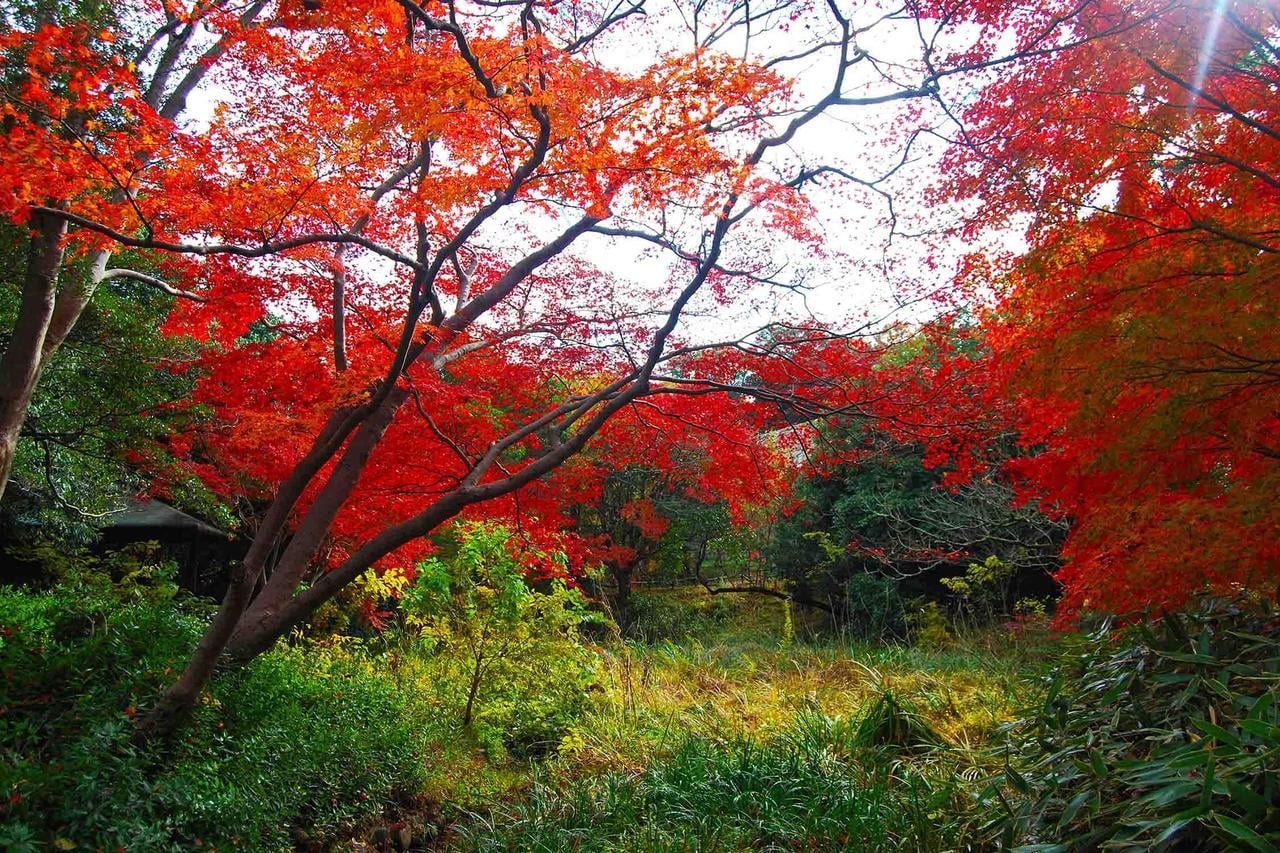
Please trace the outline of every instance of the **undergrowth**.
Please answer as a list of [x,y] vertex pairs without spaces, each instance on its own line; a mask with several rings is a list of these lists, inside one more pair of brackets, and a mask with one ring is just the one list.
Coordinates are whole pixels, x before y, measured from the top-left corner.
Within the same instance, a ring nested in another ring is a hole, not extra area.
[[176,740],[143,750],[130,743],[136,718],[173,677],[201,633],[204,610],[156,600],[125,600],[102,589],[62,588],[39,595],[0,588],[0,751],[0,790],[4,798],[0,847],[17,851],[80,845],[93,849],[166,850],[236,846],[267,850],[290,848],[295,827],[334,836],[423,787],[432,729],[430,709],[377,671],[378,662],[353,649],[283,648],[262,657],[240,672],[218,678]]
[[[940,649],[815,639],[802,622],[793,637],[779,603],[746,600],[699,623],[701,633],[652,643],[610,637],[598,646],[581,646],[574,678],[556,678],[555,657],[543,655],[514,695],[497,681],[483,692],[484,709],[469,726],[440,652],[395,638],[296,638],[241,669],[220,674],[177,739],[141,751],[129,742],[136,719],[174,676],[209,616],[209,606],[173,600],[170,585],[65,584],[43,593],[0,588],[0,848],[21,852],[49,849],[364,849],[408,810],[421,808],[446,825],[437,845],[460,850],[1071,850],[1075,849],[1276,850],[1280,843],[1278,620],[1262,606],[1218,603],[1155,627],[1061,641],[1036,632],[963,632]],[[558,708],[543,751],[525,757],[503,745],[542,706]],[[520,698],[547,690],[533,705]]]
[[723,740],[689,737],[638,774],[612,771],[585,779],[539,778],[523,800],[508,809],[473,816],[453,841],[459,850],[643,850],[954,850],[966,845],[970,823],[950,817],[964,813],[963,780],[937,765],[904,761],[900,750],[921,748],[913,732],[905,745],[877,742],[878,727],[851,726],[840,720],[811,716],[801,718],[793,729],[767,741],[740,734]]
[[1000,771],[1000,762],[987,747],[991,738],[1026,703],[1028,680],[1042,670],[1051,646],[1044,637],[1014,652],[993,638],[973,635],[970,643],[937,650],[834,641],[786,642],[777,602],[743,601],[733,619],[718,620],[700,635],[679,641],[609,643],[603,650],[602,687],[593,707],[564,737],[557,759],[538,768],[526,790],[462,809],[449,847],[464,850],[932,850],[979,849],[981,783]]
[[1105,849],[1198,851],[1225,849],[1276,851],[1280,843],[1280,616],[1255,604],[1210,601],[1194,614],[1168,616],[1156,625],[1138,624],[1117,635],[1105,630],[1079,640],[1048,679],[1041,702],[1010,732],[1007,768],[990,798],[996,817],[991,825],[1006,846],[1040,844],[1042,850]]

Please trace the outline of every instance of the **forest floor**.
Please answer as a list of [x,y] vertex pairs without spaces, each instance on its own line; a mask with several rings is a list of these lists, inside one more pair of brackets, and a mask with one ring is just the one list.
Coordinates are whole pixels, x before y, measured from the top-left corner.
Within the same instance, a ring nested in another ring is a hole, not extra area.
[[[812,633],[804,616],[773,598],[715,597],[693,588],[648,593],[692,631],[646,641],[603,640],[600,686],[588,709],[563,738],[554,758],[527,764],[491,760],[464,739],[438,758],[426,792],[444,831],[436,844],[447,849],[607,850],[612,849],[954,849],[965,829],[947,826],[922,838],[920,821],[938,824],[943,802],[964,796],[999,770],[982,747],[1028,704],[1055,644],[1045,631],[1014,634],[1004,628],[968,633],[938,648],[862,643]],[[851,838],[848,810],[873,822]],[[864,747],[886,746],[869,761]]]
[[[1266,600],[1205,601],[1197,611],[1122,630],[1051,636],[1039,621],[967,631],[920,619],[916,644],[870,643],[810,630],[805,617],[775,599],[717,596],[687,589],[639,595],[639,640],[598,628],[590,639],[565,631],[498,633],[505,653],[523,636],[526,653],[491,662],[479,694],[469,691],[473,661],[464,648],[439,651],[427,630],[408,623],[381,631],[325,630],[324,624],[215,679],[176,737],[139,750],[133,739],[139,715],[171,679],[207,623],[210,603],[178,597],[166,585],[106,584],[91,576],[45,589],[0,589],[0,850],[281,851],[385,853],[392,850],[523,851],[950,851],[1119,845],[1131,849],[1277,849],[1280,837],[1273,801],[1280,742],[1280,622]],[[467,695],[478,696],[472,720],[464,724]]]
[[639,595],[641,639],[625,640],[603,628],[581,643],[539,636],[533,654],[491,671],[470,726],[462,722],[468,667],[465,656],[432,654],[412,632],[323,633],[298,638],[214,680],[177,738],[141,751],[131,740],[139,712],[167,684],[207,622],[209,603],[173,597],[168,586],[115,586],[90,576],[42,591],[0,587],[0,847],[25,853],[54,849],[334,851],[448,850],[958,850],[982,836],[983,794],[1004,771],[998,730],[1033,702],[1056,643],[1042,630],[963,632],[931,647],[865,643],[811,631],[805,615],[772,598],[713,596],[692,588]]

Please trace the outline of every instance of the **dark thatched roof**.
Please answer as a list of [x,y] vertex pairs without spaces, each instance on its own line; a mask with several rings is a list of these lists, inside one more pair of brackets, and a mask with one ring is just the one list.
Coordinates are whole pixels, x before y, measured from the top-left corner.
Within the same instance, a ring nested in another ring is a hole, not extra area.
[[158,500],[146,499],[132,501],[126,510],[113,518],[107,529],[127,530],[132,529],[159,529],[177,531],[181,530],[194,532],[202,535],[226,538],[229,534],[199,519]]

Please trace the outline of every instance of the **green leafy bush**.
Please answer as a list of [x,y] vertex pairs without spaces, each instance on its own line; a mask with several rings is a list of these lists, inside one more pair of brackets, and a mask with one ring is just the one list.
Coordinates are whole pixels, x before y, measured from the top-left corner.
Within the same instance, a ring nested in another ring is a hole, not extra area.
[[88,587],[66,587],[38,595],[7,589],[0,590],[0,740],[0,794],[5,799],[5,822],[93,844],[114,847],[124,843],[161,848],[172,837],[161,807],[151,795],[149,760],[130,746],[131,720],[139,703],[159,692],[166,678],[199,636],[200,619],[165,602],[125,600]]
[[199,708],[194,728],[204,736],[180,747],[175,765],[159,784],[171,788],[176,796],[175,811],[189,823],[191,832],[210,837],[236,827],[242,843],[286,843],[285,829],[290,826],[304,827],[314,837],[336,836],[357,821],[377,814],[390,801],[414,794],[423,787],[433,726],[428,704],[399,686],[384,662],[364,651],[358,642],[321,646],[307,644],[276,650],[222,680],[208,701]]
[[[541,591],[526,583],[526,566],[508,549],[509,532],[500,526],[464,525],[458,549],[448,560],[432,558],[419,566],[416,581],[406,590],[402,604],[410,626],[417,629],[426,647],[435,655],[436,686],[459,723],[472,729],[491,754],[510,752],[523,758],[552,752],[585,708],[589,690],[596,680],[596,656],[580,642],[579,626],[596,617],[579,591],[554,578]],[[537,555],[542,560],[563,561],[563,555]]]
[[946,611],[935,601],[927,601],[911,616],[912,639],[914,644],[924,649],[937,650],[946,648],[952,645],[955,639],[952,632],[951,622]]
[[334,836],[401,796],[419,791],[425,769],[421,758],[430,737],[430,707],[359,648],[302,646],[269,652],[241,671],[218,678],[176,740],[141,750],[130,743],[135,719],[174,676],[201,634],[207,609],[95,586],[63,586],[40,594],[0,588],[0,822],[6,826],[6,847],[63,841],[100,849],[187,850],[197,843],[267,850],[291,849],[291,827],[305,825],[313,837]]
[[989,802],[998,815],[990,826],[1005,845],[1034,845],[1039,850],[1129,849],[1194,851],[1215,849],[1274,850],[1280,845],[1280,628],[1276,615],[1258,607],[1210,602],[1197,614],[1167,617],[1154,629],[1140,624],[1115,636],[1103,631],[1093,636],[1059,666],[1037,711],[1013,730],[1014,744],[1001,789],[992,791]]
[[1004,561],[992,554],[982,562],[969,562],[964,575],[941,578],[940,583],[952,592],[959,606],[959,619],[974,627],[994,622],[998,616],[1010,613],[1012,592],[1017,570],[1016,564]]

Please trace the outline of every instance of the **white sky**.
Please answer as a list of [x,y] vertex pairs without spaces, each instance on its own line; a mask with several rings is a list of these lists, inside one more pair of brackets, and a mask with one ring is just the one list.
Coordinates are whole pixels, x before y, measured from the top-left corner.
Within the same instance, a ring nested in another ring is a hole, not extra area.
[[[923,137],[914,144],[908,161],[883,188],[893,196],[898,233],[891,237],[885,222],[888,202],[872,190],[832,179],[805,191],[816,210],[816,229],[825,236],[826,258],[817,258],[803,248],[777,242],[774,252],[788,270],[806,270],[804,293],[761,288],[740,302],[730,317],[719,307],[713,317],[688,316],[681,332],[695,338],[723,338],[728,330],[747,331],[777,314],[814,315],[819,321],[839,325],[893,313],[896,320],[921,320],[930,310],[922,305],[900,307],[926,290],[945,286],[962,247],[954,245],[942,254],[913,235],[940,227],[952,212],[922,206],[919,192],[935,178],[942,142]],[[898,163],[904,147],[889,138],[889,125],[901,113],[903,102],[878,107],[836,106],[803,128],[780,155],[807,166],[835,165],[862,179],[876,179]],[[919,54],[919,37],[912,20],[882,20],[858,40],[858,46],[878,58],[901,86],[917,85],[920,76],[907,68]],[[640,70],[665,48],[657,34],[674,32],[671,0],[650,3],[647,30],[653,37],[637,41],[634,32],[621,31],[615,40],[603,42],[595,58],[627,70]],[[665,261],[611,241],[596,240],[586,249],[589,257],[615,269],[625,265],[636,278],[658,280],[669,274]],[[832,49],[781,67],[797,81],[797,92],[805,103],[821,97],[830,87],[837,57]],[[799,53],[815,32],[797,29],[755,37],[754,47],[766,56]],[[886,93],[898,88],[867,64],[854,66],[845,88],[851,94]],[[856,26],[868,26],[884,16],[883,6],[866,2],[847,12]],[[940,264],[934,272],[924,271],[923,256],[931,253]],[[742,51],[742,39],[718,45],[736,55]],[[933,109],[932,121],[945,122],[940,110]],[[648,56],[637,50],[637,44],[647,45]]]
[[[918,194],[934,178],[941,142],[921,139],[913,147],[911,159],[883,188],[894,196],[899,232],[889,243],[885,199],[865,188],[829,181],[806,192],[816,209],[815,226],[825,237],[825,258],[772,236],[768,248],[775,260],[770,267],[805,272],[806,287],[802,292],[757,286],[727,309],[703,299],[691,305],[679,333],[687,339],[720,339],[752,329],[774,318],[794,319],[810,315],[838,327],[896,311],[895,318],[909,321],[924,318],[929,308],[919,305],[899,306],[927,290],[945,286],[961,247],[953,245],[941,252],[912,234],[939,227],[950,212],[922,206]],[[798,163],[835,165],[861,178],[876,178],[898,162],[903,147],[887,139],[887,127],[903,106],[899,103],[878,107],[836,107],[802,129],[786,150],[774,153],[787,159],[787,172]],[[646,19],[634,19],[601,42],[594,55],[597,61],[625,70],[638,71],[670,50],[689,47],[669,42],[679,20],[672,0],[652,0]],[[573,251],[620,278],[654,286],[672,275],[671,257],[643,243],[591,235],[580,240]],[[861,37],[858,45],[882,60],[903,86],[918,82],[918,74],[893,65],[911,65],[920,44],[912,22],[888,20]],[[802,99],[816,98],[829,88],[836,54],[830,49],[782,67],[795,78]],[[754,37],[753,45],[767,54],[796,53],[813,34],[803,29]],[[228,94],[214,83],[192,97],[186,119],[194,127],[208,122],[217,102]],[[881,80],[868,63],[855,66],[846,92],[890,92],[895,84]],[[883,13],[868,4],[857,10],[854,23],[869,23]],[[504,224],[500,219],[485,228],[480,242],[499,240]],[[718,47],[740,53],[743,41],[726,41]],[[931,252],[938,264],[933,270],[925,269],[924,258]],[[528,225],[528,212],[512,212]]]

